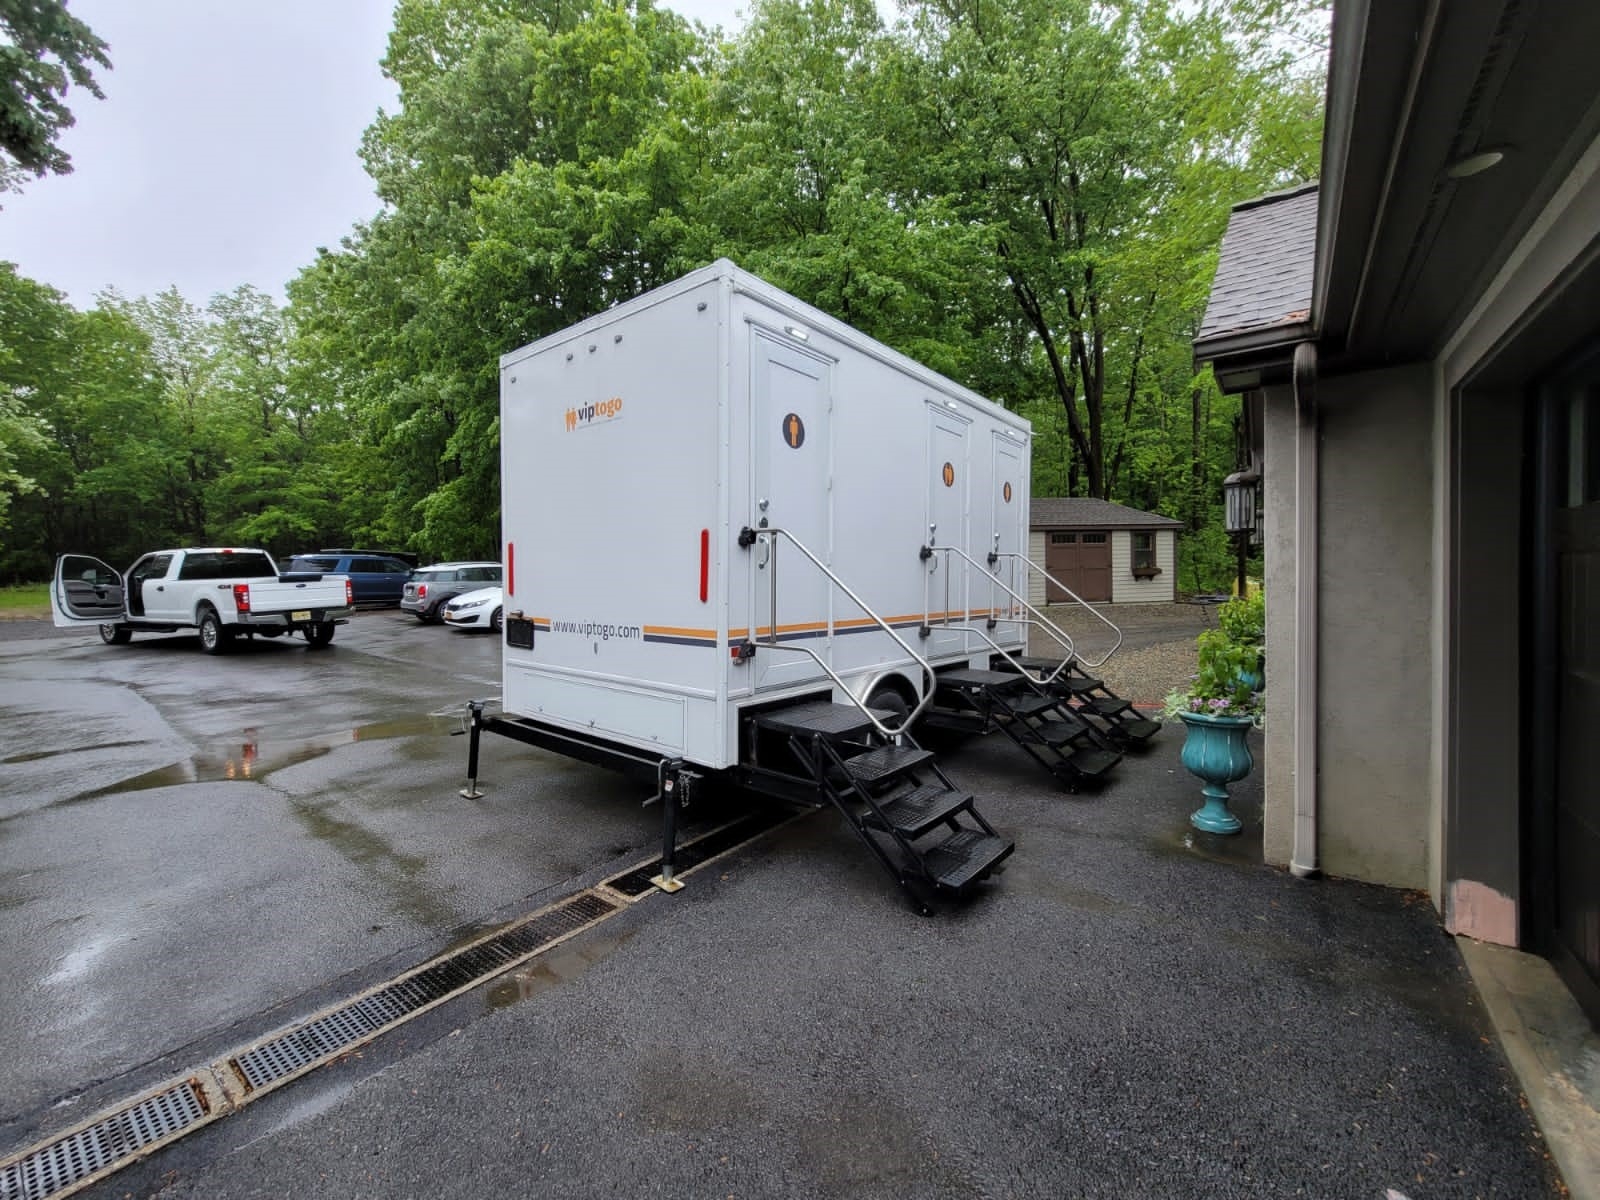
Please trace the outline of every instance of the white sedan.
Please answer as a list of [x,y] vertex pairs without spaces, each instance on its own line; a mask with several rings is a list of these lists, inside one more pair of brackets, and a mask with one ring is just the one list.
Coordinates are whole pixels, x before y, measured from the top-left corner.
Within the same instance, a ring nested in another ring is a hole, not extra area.
[[501,586],[496,585],[464,593],[448,601],[443,608],[441,614],[445,624],[457,628],[487,629],[497,632],[501,631],[503,616],[503,595]]

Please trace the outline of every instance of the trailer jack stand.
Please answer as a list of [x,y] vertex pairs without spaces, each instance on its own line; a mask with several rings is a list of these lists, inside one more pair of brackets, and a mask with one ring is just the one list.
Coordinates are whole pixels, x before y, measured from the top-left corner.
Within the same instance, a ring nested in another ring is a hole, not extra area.
[[649,880],[656,888],[668,893],[675,893],[685,886],[676,876],[675,865],[677,822],[680,806],[687,801],[692,773],[682,771],[680,762],[662,762],[658,795],[663,807],[663,849],[660,873]]
[[470,717],[468,778],[466,787],[460,790],[459,794],[467,800],[482,798],[483,794],[477,787],[479,753],[483,720],[483,703],[479,701],[471,701],[468,705]]

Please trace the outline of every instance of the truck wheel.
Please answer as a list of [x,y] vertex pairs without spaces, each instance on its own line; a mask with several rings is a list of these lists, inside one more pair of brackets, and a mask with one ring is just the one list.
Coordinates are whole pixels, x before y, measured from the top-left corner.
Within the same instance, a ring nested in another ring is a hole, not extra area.
[[498,607],[493,612],[491,616],[490,625],[491,630],[497,633],[501,632],[503,625],[503,613],[502,608]]
[[105,644],[112,645],[125,645],[131,641],[132,631],[125,628],[120,628],[113,624],[102,624],[98,627],[100,637]]
[[202,613],[199,625],[199,636],[201,648],[205,653],[213,655],[224,653],[232,639],[232,633],[223,626],[217,613],[208,607]]
[[336,625],[331,622],[320,622],[306,627],[304,631],[309,648],[314,649],[325,647],[333,641]]

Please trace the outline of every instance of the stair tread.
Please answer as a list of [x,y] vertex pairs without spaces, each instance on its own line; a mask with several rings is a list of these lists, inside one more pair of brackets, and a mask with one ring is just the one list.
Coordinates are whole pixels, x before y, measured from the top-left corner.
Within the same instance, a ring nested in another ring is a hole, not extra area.
[[1023,697],[1007,704],[1007,709],[1019,716],[1031,716],[1058,706],[1060,701],[1054,697],[1035,694]]
[[1003,838],[976,830],[964,830],[955,833],[923,855],[923,862],[939,887],[960,891],[964,889],[1011,854],[1015,844]]
[[1041,722],[1033,726],[1027,727],[1039,740],[1058,749],[1082,737],[1093,736],[1090,728],[1079,720],[1062,720]]
[[1122,756],[1115,751],[1086,748],[1067,754],[1067,761],[1075,771],[1084,776],[1095,777],[1105,773],[1121,761]]
[[1061,666],[1063,660],[1037,656],[1019,656],[1016,661],[1025,669],[1032,670],[1052,671]]
[[[760,727],[784,733],[819,734],[835,737],[851,737],[871,728],[871,723],[863,711],[853,705],[837,704],[824,700],[801,703],[758,714],[753,719]],[[874,709],[874,714],[880,721],[892,720],[892,714]]]
[[930,751],[907,746],[883,746],[845,760],[845,767],[852,778],[860,782],[873,782],[888,778],[930,761],[935,757]]
[[[971,793],[948,789],[939,784],[920,785],[907,792],[878,802],[879,809],[890,826],[901,833],[914,838],[937,826],[947,818],[964,809],[972,800]],[[882,827],[876,816],[869,808],[865,817],[869,827]]]
[[1068,673],[1054,681],[1058,686],[1063,686],[1073,693],[1078,694],[1091,692],[1102,687],[1104,683],[1101,679],[1084,675],[1077,675]]
[[1018,686],[1023,681],[1014,673],[972,668],[958,668],[940,672],[937,677],[939,684],[961,687],[985,687],[1006,688]]
[[1112,696],[1106,697],[1093,697],[1089,699],[1089,703],[1094,711],[1107,716],[1117,715],[1127,711],[1132,708],[1132,701]]
[[988,719],[984,714],[971,710],[961,710],[935,707],[926,710],[920,722],[921,727],[975,733],[985,731],[988,727]]
[[1135,718],[1123,722],[1118,728],[1117,732],[1127,737],[1137,740],[1147,740],[1162,728],[1161,722],[1146,718]]

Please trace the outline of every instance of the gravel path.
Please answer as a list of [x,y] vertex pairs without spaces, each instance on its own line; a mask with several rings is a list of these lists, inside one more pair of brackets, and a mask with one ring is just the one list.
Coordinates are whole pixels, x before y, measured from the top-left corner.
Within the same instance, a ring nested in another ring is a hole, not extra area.
[[[1187,682],[1196,670],[1196,636],[1217,623],[1213,606],[1184,603],[1095,607],[1122,631],[1122,644],[1096,672],[1113,692],[1142,705],[1159,705],[1169,691]],[[1115,636],[1104,623],[1078,606],[1053,606],[1045,610],[1047,616],[1071,637],[1080,656],[1093,663],[1114,644]],[[1030,646],[1034,654],[1059,657],[1060,647],[1050,635],[1035,629]]]

